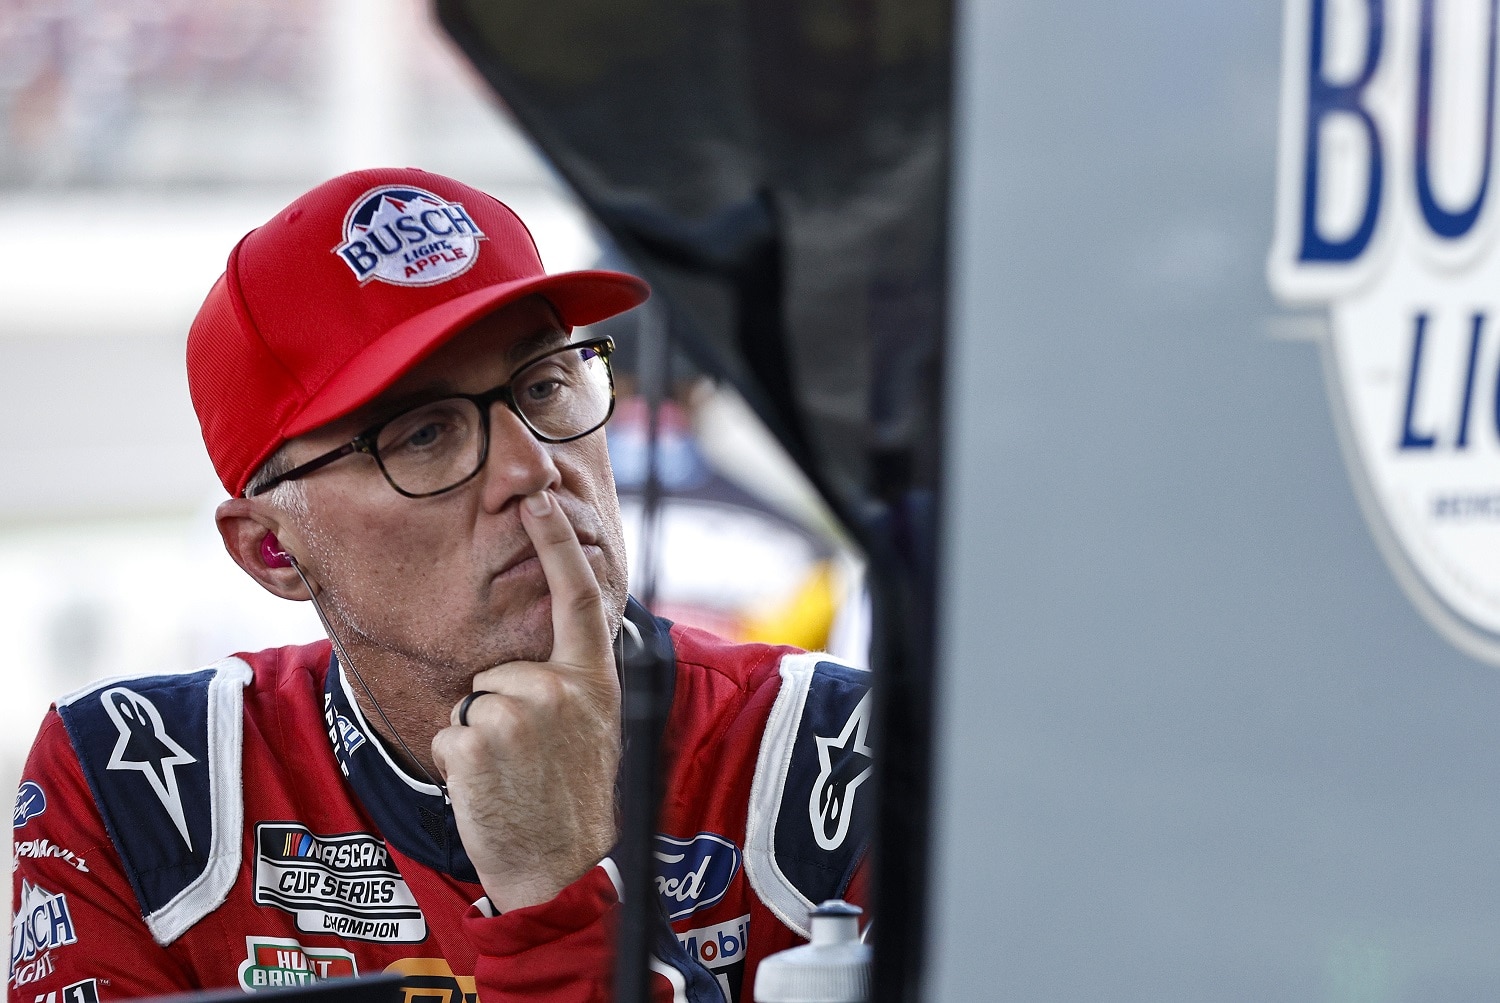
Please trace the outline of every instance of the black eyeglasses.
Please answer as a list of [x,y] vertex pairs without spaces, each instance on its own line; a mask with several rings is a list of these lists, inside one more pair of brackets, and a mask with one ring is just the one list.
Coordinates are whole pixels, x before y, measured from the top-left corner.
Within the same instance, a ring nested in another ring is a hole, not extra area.
[[398,493],[411,498],[424,498],[451,490],[473,478],[485,464],[490,443],[490,405],[501,400],[543,443],[564,443],[591,434],[606,423],[614,407],[614,385],[608,358],[616,346],[606,337],[565,346],[541,355],[522,366],[507,383],[477,395],[454,395],[413,407],[361,432],[347,443],[253,488],[248,496],[260,495],[287,481],[298,479],[356,451],[372,456],[388,482]]

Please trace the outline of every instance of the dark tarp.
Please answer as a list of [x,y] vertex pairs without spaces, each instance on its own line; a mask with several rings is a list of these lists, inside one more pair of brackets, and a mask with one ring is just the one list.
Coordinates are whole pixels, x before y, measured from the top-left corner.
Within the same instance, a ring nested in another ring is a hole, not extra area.
[[870,557],[876,629],[871,652],[881,691],[880,843],[901,850],[876,856],[877,999],[910,998],[915,995],[922,937],[933,603],[933,559],[941,430],[941,338],[945,298],[950,115],[951,8],[943,0],[437,0],[439,19],[669,308],[671,330],[698,365],[733,382],[817,485]]

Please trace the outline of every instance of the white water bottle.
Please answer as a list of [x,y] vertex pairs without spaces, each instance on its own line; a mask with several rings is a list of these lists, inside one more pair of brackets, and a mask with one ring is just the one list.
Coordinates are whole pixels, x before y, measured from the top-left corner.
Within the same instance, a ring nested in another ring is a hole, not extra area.
[[754,1000],[758,1003],[865,1003],[869,996],[872,949],[859,940],[858,920],[863,910],[837,898],[821,903],[810,915],[811,943],[770,955],[760,962],[754,984]]

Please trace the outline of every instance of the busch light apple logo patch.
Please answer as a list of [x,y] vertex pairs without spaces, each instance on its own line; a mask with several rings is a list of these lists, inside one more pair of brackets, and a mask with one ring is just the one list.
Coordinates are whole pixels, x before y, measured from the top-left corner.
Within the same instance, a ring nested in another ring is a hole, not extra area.
[[396,868],[383,841],[367,833],[318,835],[297,823],[261,823],[256,826],[256,862],[254,900],[257,905],[271,906],[296,915],[297,930],[376,942],[417,942],[426,939],[426,921],[405,879]]
[[424,286],[445,282],[467,271],[477,259],[480,241],[486,237],[460,203],[447,201],[429,191],[403,186],[382,186],[364,194],[350,207],[343,224],[343,242],[333,249],[362,284],[373,279],[397,285]]
[[9,984],[13,990],[46,978],[55,970],[54,950],[78,942],[66,895],[49,891],[22,878],[20,892],[20,903],[12,920],[10,975]]
[[1276,226],[1268,263],[1270,288],[1284,304],[1326,310],[1325,374],[1356,494],[1390,567],[1422,613],[1461,649],[1500,664],[1500,255],[1494,238],[1500,216],[1495,180],[1497,6],[1494,0],[1438,3],[1433,0],[1289,0],[1286,8]]
[[729,840],[711,833],[700,833],[690,839],[681,839],[662,834],[656,834],[653,855],[655,860],[657,889],[663,906],[670,920],[681,919],[715,903],[724,897],[740,867],[741,855],[739,848]]

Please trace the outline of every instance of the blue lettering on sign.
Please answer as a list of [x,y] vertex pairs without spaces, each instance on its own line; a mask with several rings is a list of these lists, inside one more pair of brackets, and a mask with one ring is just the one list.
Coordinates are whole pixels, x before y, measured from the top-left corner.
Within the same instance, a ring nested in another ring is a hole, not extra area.
[[14,808],[13,821],[13,828],[22,828],[32,819],[45,812],[47,805],[45,794],[37,783],[28,780],[23,782],[19,787]]
[[1477,192],[1468,207],[1453,213],[1438,205],[1432,190],[1430,174],[1430,140],[1432,123],[1433,41],[1436,0],[1424,0],[1421,17],[1418,63],[1415,165],[1417,190],[1423,216],[1432,232],[1441,238],[1458,239],[1474,227],[1486,195],[1491,165],[1495,97],[1494,93],[1496,65],[1496,0],[1489,0],[1488,58],[1485,89],[1486,105],[1484,124],[1483,163]]
[[1463,449],[1468,448],[1468,432],[1474,386],[1482,337],[1485,314],[1476,312],[1473,317],[1463,396],[1461,407],[1456,448]]
[[[1365,0],[1368,8],[1368,33],[1364,66],[1349,83],[1330,83],[1324,75],[1325,0],[1312,0],[1307,86],[1308,104],[1304,149],[1302,234],[1299,261],[1348,262],[1357,258],[1365,249],[1373,235],[1381,203],[1383,179],[1383,157],[1380,133],[1373,118],[1362,103],[1364,90],[1378,68],[1384,33],[1384,0]],[[1352,115],[1365,127],[1370,157],[1366,201],[1359,226],[1348,238],[1336,241],[1327,240],[1317,229],[1317,199],[1319,188],[1319,137],[1325,117],[1338,113]]]
[[[1426,352],[1429,314],[1425,311],[1416,314],[1414,320],[1411,352],[1401,419],[1401,435],[1397,445],[1400,451],[1433,450],[1441,446],[1442,438],[1437,430],[1417,428],[1416,421],[1423,358]],[[1459,391],[1453,446],[1454,450],[1468,450],[1471,444],[1470,426],[1487,314],[1475,311],[1471,316],[1466,362]],[[1500,371],[1497,371],[1493,415],[1496,434],[1500,437]]]
[[700,833],[689,839],[681,839],[661,834],[656,834],[653,854],[656,864],[658,893],[670,920],[677,920],[716,903],[724,897],[740,867],[741,853],[736,845],[723,837],[709,833]]
[[1416,403],[1423,347],[1428,317],[1425,312],[1418,314],[1415,320],[1415,330],[1409,374],[1401,439],[1399,446],[1401,450],[1420,449],[1431,449],[1436,443],[1436,434],[1420,434],[1413,430],[1412,424]]

